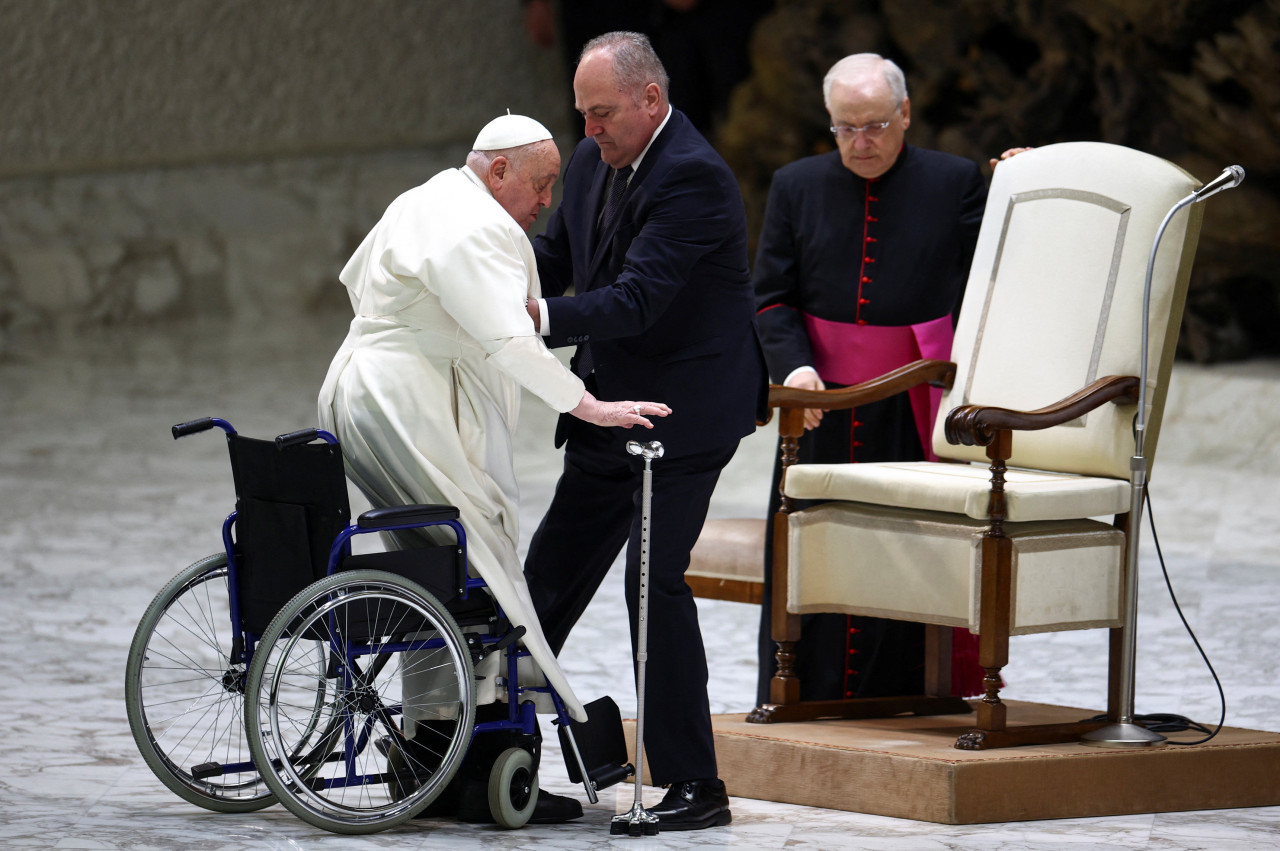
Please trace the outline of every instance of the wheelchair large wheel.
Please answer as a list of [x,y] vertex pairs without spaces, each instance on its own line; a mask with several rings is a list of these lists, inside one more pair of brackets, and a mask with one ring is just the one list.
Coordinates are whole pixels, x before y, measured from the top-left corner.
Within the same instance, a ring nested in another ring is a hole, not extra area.
[[[456,775],[471,738],[475,712],[473,663],[466,641],[452,616],[431,594],[416,584],[382,571],[360,570],[335,574],[304,589],[278,613],[264,634],[249,670],[246,699],[249,746],[268,786],[293,813],[314,826],[344,834],[370,833],[401,823],[427,807]],[[325,715],[335,722],[322,747],[299,747],[318,697],[325,702]],[[304,647],[317,639],[330,648],[328,670],[318,678]],[[405,713],[419,723],[411,725],[420,736],[404,741]]]
[[171,580],[149,605],[136,630],[129,651],[126,674],[126,706],[133,737],[147,765],[166,786],[186,801],[217,812],[248,812],[268,806],[276,800],[251,763],[244,722],[244,666],[230,660],[232,640],[229,607],[226,554],[214,554],[190,566]]

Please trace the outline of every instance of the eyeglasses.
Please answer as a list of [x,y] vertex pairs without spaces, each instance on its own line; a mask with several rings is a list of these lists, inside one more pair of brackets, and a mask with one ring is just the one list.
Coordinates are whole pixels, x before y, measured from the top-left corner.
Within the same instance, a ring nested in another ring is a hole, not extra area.
[[830,126],[830,130],[838,139],[847,140],[855,138],[859,134],[863,134],[869,139],[879,138],[892,122],[892,117],[882,122],[870,123],[862,126],[840,125]]

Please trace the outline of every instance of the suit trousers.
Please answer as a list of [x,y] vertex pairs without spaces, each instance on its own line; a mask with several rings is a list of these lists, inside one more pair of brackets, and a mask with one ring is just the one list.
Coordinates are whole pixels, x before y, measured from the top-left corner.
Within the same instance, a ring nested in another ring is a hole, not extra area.
[[[717,480],[738,447],[736,438],[730,445],[692,456],[679,456],[677,447],[663,447],[668,454],[651,462],[652,479],[649,554],[648,652],[646,666],[645,751],[654,784],[661,785],[718,776],[707,694],[708,670],[695,601],[684,577],[691,550],[700,533]],[[533,537],[525,564],[525,574],[537,614],[552,650],[558,654],[573,627],[586,608],[625,542],[627,547],[625,584],[634,660],[637,638],[637,615],[641,533],[643,460],[626,452],[627,440],[645,441],[645,429],[602,428],[574,420],[570,423],[563,470],[547,513]]]

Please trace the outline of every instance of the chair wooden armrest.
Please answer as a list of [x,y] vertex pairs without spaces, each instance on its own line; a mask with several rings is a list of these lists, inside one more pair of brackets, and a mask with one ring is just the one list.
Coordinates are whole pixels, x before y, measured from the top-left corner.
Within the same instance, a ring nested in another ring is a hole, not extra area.
[[951,387],[956,371],[955,364],[948,361],[921,359],[865,382],[838,389],[815,391],[772,384],[769,389],[769,405],[771,409],[800,409],[821,408],[825,410],[837,410],[850,408],[885,399],[924,383],[945,388]]
[[1074,420],[1108,402],[1120,404],[1137,404],[1138,398],[1139,378],[1132,376],[1106,376],[1053,404],[1031,411],[1021,411],[991,406],[969,405],[958,406],[947,415],[945,422],[945,433],[949,443],[972,446],[990,446],[999,431],[1023,431],[1044,429]]

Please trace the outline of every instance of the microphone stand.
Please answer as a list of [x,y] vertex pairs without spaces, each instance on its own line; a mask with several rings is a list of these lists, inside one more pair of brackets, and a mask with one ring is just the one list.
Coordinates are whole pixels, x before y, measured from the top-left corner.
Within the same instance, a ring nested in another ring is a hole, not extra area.
[[1244,170],[1239,165],[1227,167],[1219,177],[1177,202],[1167,213],[1156,234],[1146,270],[1143,298],[1139,400],[1135,426],[1135,451],[1131,461],[1131,497],[1127,538],[1126,618],[1122,633],[1119,717],[1115,722],[1086,734],[1080,739],[1084,744],[1114,747],[1143,747],[1163,744],[1167,738],[1134,722],[1139,535],[1147,481],[1148,462],[1144,452],[1148,380],[1149,312],[1153,272],[1159,245],[1167,227],[1176,213],[1186,207],[1201,202],[1216,193],[1236,186],[1244,179]]

